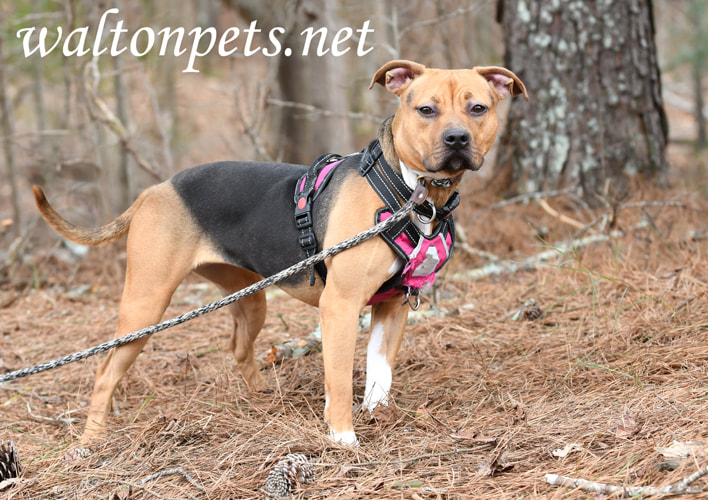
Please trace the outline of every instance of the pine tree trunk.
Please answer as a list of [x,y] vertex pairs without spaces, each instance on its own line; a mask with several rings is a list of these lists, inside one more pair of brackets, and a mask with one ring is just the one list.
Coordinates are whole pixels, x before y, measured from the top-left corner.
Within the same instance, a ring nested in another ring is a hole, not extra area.
[[[336,115],[324,117],[316,112],[311,115],[297,108],[286,108],[282,109],[281,136],[284,161],[296,163],[309,164],[319,155],[330,152],[348,154],[354,150],[351,126],[346,116],[350,104],[345,83],[350,76],[342,58],[334,57],[330,54],[320,57],[313,55],[317,47],[313,41],[309,56],[280,57],[278,80],[283,99],[290,102],[307,104]],[[318,30],[324,27],[328,29],[327,44],[331,44],[334,34],[342,23],[338,21],[337,4],[323,0],[307,0],[296,4],[294,26],[283,45],[291,48],[294,54],[302,54],[305,37],[299,34],[308,27]]]
[[14,153],[14,120],[12,102],[8,93],[9,92],[6,72],[10,69],[6,61],[6,57],[4,45],[5,40],[4,35],[6,28],[5,22],[1,19],[5,16],[6,11],[0,7],[0,118],[0,128],[2,136],[2,144],[4,151],[7,176],[10,186],[12,202],[13,222],[16,233],[19,234],[22,225],[20,203],[20,199],[18,189],[17,174]]
[[628,178],[638,174],[663,181],[667,168],[665,153],[668,129],[661,96],[661,86],[654,39],[654,26],[651,0],[564,0],[546,1],[524,0],[498,0],[498,20],[502,23],[506,47],[505,64],[523,80],[530,94],[531,103],[518,101],[511,104],[508,124],[501,141],[499,159],[503,168],[512,175],[508,178],[516,191],[533,191],[577,185],[588,200],[613,190],[626,190]]
[[300,34],[304,29],[312,28],[316,31],[326,27],[328,31],[325,48],[330,48],[335,32],[344,25],[339,17],[340,3],[326,0],[309,0],[264,2],[260,0],[231,0],[226,3],[237,9],[248,20],[257,20],[260,28],[267,32],[274,26],[286,28],[288,32],[282,41],[282,45],[292,50],[291,57],[280,55],[278,66],[278,92],[281,99],[289,104],[280,108],[279,160],[295,163],[310,164],[319,155],[330,152],[345,154],[354,151],[353,131],[347,115],[350,110],[347,81],[352,78],[343,58],[335,57],[330,53],[324,56],[316,56],[320,36],[315,36],[309,47],[309,56],[301,56],[306,38]]

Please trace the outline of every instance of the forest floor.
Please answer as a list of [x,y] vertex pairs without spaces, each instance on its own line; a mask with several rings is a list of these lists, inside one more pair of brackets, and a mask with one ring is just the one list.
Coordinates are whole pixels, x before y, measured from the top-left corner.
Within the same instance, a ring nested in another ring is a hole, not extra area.
[[[154,336],[117,391],[109,434],[90,457],[75,462],[65,460],[83,428],[98,357],[0,385],[0,439],[14,443],[24,470],[23,481],[4,492],[7,498],[262,498],[268,472],[288,453],[305,454],[317,477],[313,484],[296,484],[295,498],[593,498],[597,495],[546,483],[545,474],[557,474],[622,487],[665,487],[708,465],[708,204],[703,193],[679,183],[668,190],[645,189],[611,208],[588,209],[564,194],[531,201],[502,202],[473,184],[466,184],[456,221],[463,232],[455,255],[409,326],[395,368],[390,407],[374,416],[357,410],[354,423],[361,445],[354,449],[330,443],[322,416],[324,405],[322,357],[317,353],[266,366],[266,353],[273,344],[309,335],[318,324],[316,311],[272,290],[267,321],[255,347],[272,392],[251,394],[235,372],[229,347],[230,317],[223,309]],[[70,262],[62,248],[36,249],[0,288],[0,372],[7,372],[78,351],[111,338],[115,329],[125,258],[123,243],[93,250],[81,261]],[[191,278],[180,287],[165,317],[171,317],[218,298],[216,289]],[[360,404],[364,390],[367,331],[358,335],[354,377],[355,401]],[[708,477],[690,485],[708,496]],[[533,298],[541,317],[523,307]]]

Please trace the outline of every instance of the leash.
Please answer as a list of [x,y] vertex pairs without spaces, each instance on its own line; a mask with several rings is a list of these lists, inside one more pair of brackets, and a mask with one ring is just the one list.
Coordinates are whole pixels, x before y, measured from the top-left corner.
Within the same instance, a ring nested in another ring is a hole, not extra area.
[[409,215],[415,206],[425,202],[427,195],[427,189],[425,183],[421,180],[407,202],[389,218],[358,234],[310,257],[288,268],[239,291],[194,310],[126,335],[73,354],[48,362],[0,375],[0,383],[54,369],[98,354],[183,323],[228,305],[291,276],[313,265],[382,233]]

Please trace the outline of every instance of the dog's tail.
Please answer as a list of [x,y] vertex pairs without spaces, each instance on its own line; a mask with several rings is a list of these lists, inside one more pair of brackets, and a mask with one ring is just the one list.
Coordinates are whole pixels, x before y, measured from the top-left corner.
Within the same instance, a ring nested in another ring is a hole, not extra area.
[[152,191],[152,188],[145,190],[126,211],[110,223],[97,228],[88,228],[77,226],[69,222],[57,213],[48,201],[40,186],[34,185],[33,192],[37,206],[42,216],[54,230],[67,239],[83,245],[94,246],[106,244],[116,240],[127,233],[132,219],[137,210]]

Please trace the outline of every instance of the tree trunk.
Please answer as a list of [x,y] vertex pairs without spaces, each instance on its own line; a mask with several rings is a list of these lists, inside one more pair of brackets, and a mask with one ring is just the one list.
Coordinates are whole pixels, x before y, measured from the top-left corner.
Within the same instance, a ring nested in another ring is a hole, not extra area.
[[[312,54],[308,56],[280,57],[278,80],[283,99],[292,102],[309,104],[317,108],[335,113],[341,116],[309,115],[301,110],[293,108],[283,108],[280,139],[284,141],[283,160],[297,163],[309,164],[319,155],[330,152],[350,154],[354,149],[350,124],[347,116],[349,101],[346,84],[349,77],[343,59],[329,54],[319,57]],[[325,0],[309,0],[296,7],[294,26],[283,45],[292,48],[294,54],[302,54],[304,37],[299,35],[304,28],[312,27],[317,30],[323,27],[328,28],[327,45],[331,44],[334,30],[338,29],[336,6]],[[309,48],[312,53],[314,49],[314,44]]]
[[[114,80],[114,91],[116,102],[116,115],[121,123],[128,127],[128,115],[126,105],[125,85],[123,79],[123,61],[121,56],[113,57],[113,62],[115,71]],[[130,185],[130,170],[129,155],[125,148],[121,146],[119,155],[118,174],[118,181],[120,193],[119,205],[121,208],[130,206],[132,199],[132,195]],[[158,115],[157,120],[161,119]]]
[[705,17],[706,8],[703,0],[694,0],[690,5],[688,11],[691,23],[693,48],[691,58],[691,69],[692,73],[691,78],[693,86],[695,112],[697,127],[697,137],[696,144],[698,149],[704,149],[707,145],[708,140],[707,136],[706,123],[704,112],[703,86],[704,64],[708,51],[705,45],[707,40],[703,30],[703,20]]
[[502,23],[505,43],[505,65],[520,77],[528,89],[531,103],[517,101],[511,104],[508,123],[500,145],[500,167],[509,174],[510,187],[518,191],[533,191],[576,185],[588,201],[596,198],[596,194],[607,197],[609,191],[627,191],[627,178],[640,174],[663,181],[667,170],[665,154],[668,128],[662,102],[660,78],[655,47],[652,0],[558,0],[553,2],[529,0],[498,0],[498,20]]
[[5,159],[7,174],[11,192],[13,216],[13,222],[16,233],[19,233],[21,229],[21,215],[20,200],[18,190],[17,176],[14,152],[14,119],[13,115],[12,102],[8,93],[8,89],[7,76],[6,72],[9,68],[6,59],[4,45],[4,34],[6,30],[5,22],[1,20],[5,17],[6,11],[0,8],[0,110],[2,133],[4,137],[2,142],[5,155]]
[[[280,129],[281,153],[282,160],[287,162],[309,164],[319,155],[329,152],[348,154],[355,150],[351,127],[348,116],[350,101],[347,91],[350,78],[345,58],[328,55],[315,56],[319,42],[319,35],[315,37],[309,48],[309,56],[301,56],[306,37],[300,34],[305,29],[311,27],[316,31],[324,27],[328,31],[325,47],[330,48],[335,32],[343,25],[338,18],[338,3],[322,0],[304,0],[296,2],[263,2],[259,0],[230,0],[229,5],[233,4],[246,19],[258,21],[259,26],[266,32],[274,26],[285,27],[288,31],[282,43],[293,51],[291,56],[279,55],[278,80],[280,95],[283,100],[296,106],[283,106],[280,111],[281,123]],[[302,104],[316,109],[308,111],[296,105]],[[316,110],[328,112],[326,116]]]

